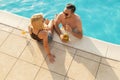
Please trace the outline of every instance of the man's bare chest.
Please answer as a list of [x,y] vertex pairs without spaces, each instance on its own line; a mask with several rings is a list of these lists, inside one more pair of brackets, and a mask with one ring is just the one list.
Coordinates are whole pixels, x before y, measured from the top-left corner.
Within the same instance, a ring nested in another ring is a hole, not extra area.
[[76,24],[75,20],[69,20],[66,19],[62,20],[62,22],[63,26],[67,25],[66,24],[72,27],[72,28],[76,27]]

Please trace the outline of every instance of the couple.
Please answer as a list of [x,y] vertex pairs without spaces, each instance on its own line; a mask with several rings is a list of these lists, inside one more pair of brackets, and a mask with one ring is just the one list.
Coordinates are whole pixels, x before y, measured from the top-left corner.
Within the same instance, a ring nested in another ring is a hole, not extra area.
[[49,43],[52,39],[53,38],[53,34],[54,30],[56,31],[62,41],[65,42],[63,36],[63,32],[62,34],[60,27],[59,29],[59,24],[61,23],[64,29],[65,30],[69,32],[76,37],[80,39],[81,39],[83,35],[82,32],[82,25],[80,19],[78,15],[74,13],[76,9],[74,5],[72,4],[67,4],[64,10],[64,11],[57,15],[55,19],[53,20],[44,19],[43,15],[41,14],[36,14],[31,17],[31,23],[28,28],[29,30],[29,32],[32,38],[40,42],[42,42],[46,52],[48,56],[50,62],[53,63],[55,60],[55,56],[52,54],[51,53],[49,47]]

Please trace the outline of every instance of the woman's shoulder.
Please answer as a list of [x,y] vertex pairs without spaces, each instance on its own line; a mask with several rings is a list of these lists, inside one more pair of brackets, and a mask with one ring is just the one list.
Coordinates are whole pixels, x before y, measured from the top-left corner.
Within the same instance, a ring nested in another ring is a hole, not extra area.
[[47,37],[47,32],[44,30],[40,31],[39,30],[38,37],[41,39],[43,39]]
[[48,32],[46,30],[42,30],[38,33],[42,36],[47,36]]

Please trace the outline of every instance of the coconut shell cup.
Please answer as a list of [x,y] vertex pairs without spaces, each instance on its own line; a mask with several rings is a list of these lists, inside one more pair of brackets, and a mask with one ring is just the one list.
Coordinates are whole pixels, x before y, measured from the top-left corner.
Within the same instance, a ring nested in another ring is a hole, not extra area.
[[64,34],[63,37],[64,42],[68,42],[69,41],[69,37],[68,34]]

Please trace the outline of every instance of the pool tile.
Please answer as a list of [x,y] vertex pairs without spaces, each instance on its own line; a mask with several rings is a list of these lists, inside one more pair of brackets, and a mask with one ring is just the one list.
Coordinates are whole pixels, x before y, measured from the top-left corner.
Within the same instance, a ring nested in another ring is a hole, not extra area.
[[55,73],[42,68],[41,68],[35,80],[64,80],[64,76],[60,75]]
[[106,65],[111,66],[112,66],[112,67],[120,69],[120,61],[111,60],[111,59],[102,58],[101,64],[102,63]]
[[75,80],[68,77],[66,77],[65,80]]
[[75,56],[75,58],[73,60],[69,70],[67,76],[75,80],[94,80],[96,75],[96,73],[98,69],[99,63],[94,61],[89,60],[78,56]]
[[39,67],[33,65],[23,61],[19,60],[18,61],[15,65],[11,71],[8,75],[6,79],[7,80],[34,80],[35,76],[37,73],[39,69]]
[[13,28],[12,27],[8,27],[7,25],[0,24],[0,30],[7,31],[8,32],[12,32]]
[[22,18],[22,17],[19,16],[5,11],[1,11],[0,14],[0,21],[1,23],[9,25],[17,28]]
[[9,34],[9,33],[4,31],[0,31],[0,45],[6,40]]
[[40,45],[37,41],[33,40],[32,39],[25,49],[20,57],[20,59],[22,59],[26,61],[33,63],[31,64],[37,64],[35,65],[41,66],[41,65],[45,59],[46,55],[46,53],[43,47],[43,45]]
[[67,45],[75,48],[78,49],[92,53],[100,56],[104,56],[105,57],[108,46],[105,42],[92,38],[84,36],[83,37],[82,39],[75,38],[73,35],[69,34],[69,35],[71,38],[71,40],[67,43],[65,43],[61,42],[61,41],[57,35],[55,33],[54,41],[59,42],[59,43]]
[[103,42],[99,40],[94,39],[92,38],[84,37],[80,40],[76,40],[78,41],[74,42],[74,44],[75,42],[74,47],[84,51],[86,51],[100,56],[105,56],[107,49],[108,46],[106,46],[108,45]]
[[119,60],[120,62],[120,46],[118,45],[114,45],[110,44],[108,48],[107,55],[105,56],[112,59]]
[[28,32],[17,29],[14,29],[12,33],[25,38],[27,39],[31,39],[31,37],[29,33]]
[[18,28],[24,30],[28,32],[28,25],[30,25],[30,19],[26,18],[23,18],[19,24]]
[[118,69],[117,69],[104,65],[101,64],[96,78],[95,80],[120,80],[120,70]]
[[7,54],[11,55],[15,57],[19,57],[19,55],[20,55],[27,44],[29,42],[27,40],[21,37],[17,36],[11,34],[3,44],[0,48],[0,52],[1,51]]
[[84,57],[95,61],[100,62],[101,57],[98,56],[90,53],[79,50],[78,50],[76,54],[76,55]]
[[55,61],[53,64],[49,62],[48,57],[47,58],[47,59],[42,66],[43,67],[47,69],[55,72],[60,74],[65,75],[68,70],[68,69],[73,58],[74,53],[72,53],[68,51],[61,51],[63,50],[53,48],[51,52],[53,54],[56,56]]
[[53,46],[53,47],[66,51],[68,51],[73,53],[77,50],[73,48],[62,44],[60,43],[55,42]]
[[0,53],[0,80],[4,80],[10,70],[16,61],[16,58],[14,58],[2,53]]

